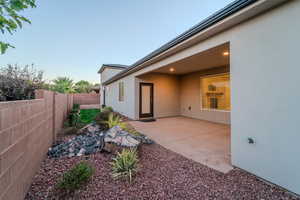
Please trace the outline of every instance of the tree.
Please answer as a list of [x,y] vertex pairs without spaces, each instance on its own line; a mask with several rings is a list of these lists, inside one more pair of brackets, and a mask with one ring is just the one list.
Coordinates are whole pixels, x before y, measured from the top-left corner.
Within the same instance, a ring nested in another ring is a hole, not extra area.
[[[31,23],[30,20],[19,14],[21,12],[25,10],[25,9],[32,8],[36,7],[35,0],[0,0],[0,30],[3,34],[6,32],[13,34],[18,28],[22,28],[22,24],[25,23]],[[0,41],[0,54],[4,54],[6,50],[10,47],[15,48],[11,44]]]
[[59,77],[53,80],[53,84],[51,90],[61,93],[75,93],[74,84],[73,80],[67,77]]
[[0,67],[0,101],[8,101],[19,100],[34,99],[34,90],[42,88],[44,82],[43,79],[43,72],[36,69],[33,64],[31,66],[27,65],[23,67],[16,65],[12,65],[10,64],[5,67]]
[[87,81],[83,80],[80,81],[75,84],[75,91],[78,93],[88,93],[92,91],[92,84]]

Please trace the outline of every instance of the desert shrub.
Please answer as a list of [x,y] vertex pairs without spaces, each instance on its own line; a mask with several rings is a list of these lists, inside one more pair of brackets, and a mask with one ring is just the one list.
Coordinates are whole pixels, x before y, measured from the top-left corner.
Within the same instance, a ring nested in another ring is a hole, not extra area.
[[79,110],[75,109],[72,109],[70,113],[69,114],[69,126],[77,126],[78,122],[79,122],[80,118]]
[[80,162],[80,163],[76,165],[71,169],[65,173],[63,175],[62,179],[58,182],[57,187],[60,189],[68,191],[73,191],[79,189],[83,184],[87,183],[89,179],[90,179],[94,172],[94,170],[92,166],[85,162]]
[[108,128],[111,128],[115,126],[118,126],[123,129],[126,128],[126,123],[122,122],[120,116],[117,115],[113,113],[110,113],[108,117],[108,120],[104,122],[106,122],[108,126]]
[[43,72],[36,70],[34,66],[27,65],[23,67],[16,65],[10,65],[10,64],[5,67],[0,67],[0,101],[8,101],[21,100],[34,99],[34,90],[43,88]]
[[115,157],[111,163],[112,167],[112,177],[115,179],[124,178],[129,180],[129,182],[132,182],[132,179],[136,172],[137,172],[138,164],[138,158],[136,149],[123,149],[121,153],[118,152],[116,157]]
[[108,121],[109,116],[111,112],[106,110],[107,111],[103,110],[100,113],[99,112],[95,118],[96,123],[100,125],[102,128],[103,129],[107,129],[109,128],[107,123],[105,122]]
[[106,107],[105,108],[104,106],[103,111],[114,112],[113,108],[109,106]]
[[73,104],[73,109],[75,110],[79,110],[80,109],[80,105],[78,104]]

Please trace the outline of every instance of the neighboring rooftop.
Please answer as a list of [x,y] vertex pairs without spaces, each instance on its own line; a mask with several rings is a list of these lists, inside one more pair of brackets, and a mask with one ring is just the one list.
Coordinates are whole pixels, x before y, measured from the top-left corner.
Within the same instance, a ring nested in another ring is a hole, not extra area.
[[104,69],[108,67],[109,68],[124,69],[129,68],[127,67],[131,67],[127,65],[115,64],[103,64],[99,70],[98,73],[102,73]]

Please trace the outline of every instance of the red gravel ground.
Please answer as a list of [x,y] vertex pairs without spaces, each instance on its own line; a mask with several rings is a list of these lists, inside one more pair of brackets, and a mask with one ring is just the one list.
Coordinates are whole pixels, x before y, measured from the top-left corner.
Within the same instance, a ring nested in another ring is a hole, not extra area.
[[[125,181],[116,181],[111,178],[111,168],[109,163],[113,157],[111,154],[99,153],[89,156],[88,159],[96,169],[93,178],[84,188],[79,191],[79,199],[145,199],[190,199],[229,199],[227,200],[242,199],[252,200],[260,199],[271,200],[282,199],[300,199],[277,187],[267,184],[248,173],[238,169],[235,169],[225,175],[221,173],[186,158],[178,154],[168,150],[157,144],[151,145],[143,145],[139,150],[139,156],[140,162],[139,171],[132,184],[130,184]],[[42,199],[50,199],[50,195],[53,187],[63,173],[77,163],[84,159],[84,157],[75,157],[73,158],[50,159],[48,158],[43,161],[41,168],[35,177],[32,185],[25,199],[41,200]]]

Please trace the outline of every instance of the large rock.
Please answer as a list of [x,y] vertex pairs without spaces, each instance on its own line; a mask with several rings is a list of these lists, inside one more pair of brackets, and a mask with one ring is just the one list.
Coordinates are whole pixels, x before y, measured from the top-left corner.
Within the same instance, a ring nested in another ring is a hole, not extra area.
[[116,145],[122,147],[136,147],[142,143],[148,144],[152,144],[154,142],[144,135],[138,135],[140,136],[133,135],[127,132],[122,130],[119,126],[115,126],[107,131],[101,131],[101,127],[94,123],[93,123],[84,127],[81,131],[82,134],[60,144],[56,145],[49,149],[48,153],[49,157],[56,157],[56,158],[65,156],[68,157],[79,156],[86,155],[102,151],[108,148],[103,149],[106,145],[107,147]]
[[111,142],[116,144],[120,146],[129,147],[137,147],[140,143],[140,141],[136,140],[131,134],[127,132],[122,130],[119,126],[115,126],[107,131],[104,140],[106,142]]
[[95,124],[89,124],[90,127],[86,127],[86,131],[85,134],[77,136],[67,141],[60,144],[56,145],[49,149],[48,154],[49,157],[58,157],[69,156],[67,157],[80,156],[85,155],[97,152],[102,150],[105,144],[104,143],[105,132],[100,132],[99,126]]

